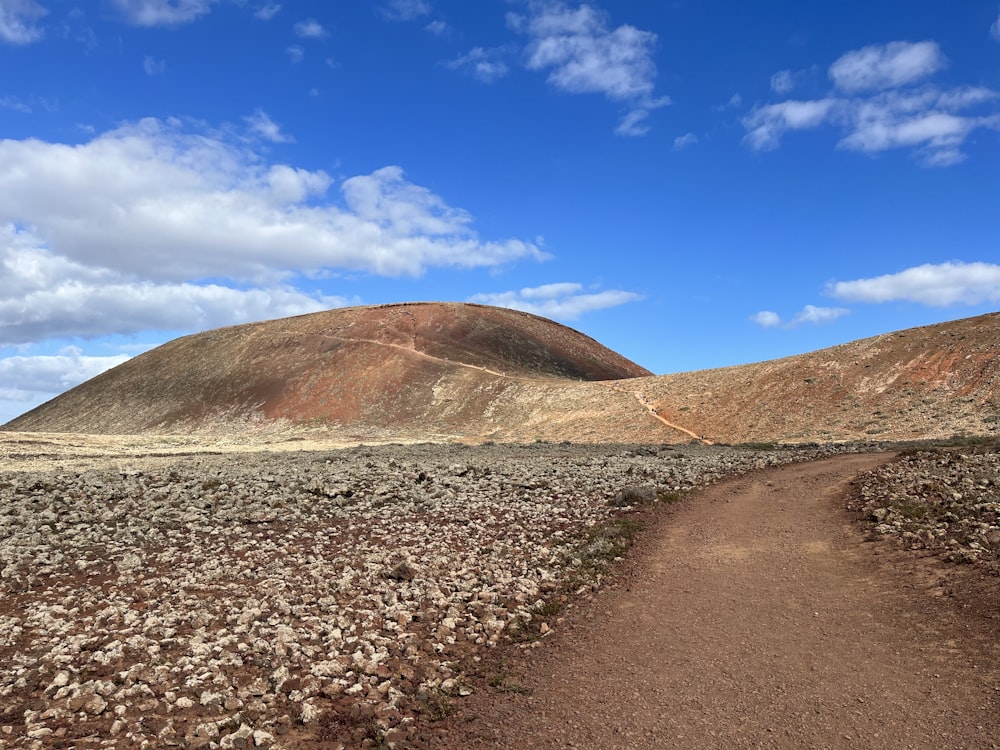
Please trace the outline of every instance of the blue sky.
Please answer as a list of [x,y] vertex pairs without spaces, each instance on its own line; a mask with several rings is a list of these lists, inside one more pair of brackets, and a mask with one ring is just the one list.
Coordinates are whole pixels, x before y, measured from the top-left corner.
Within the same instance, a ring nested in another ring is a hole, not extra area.
[[473,301],[517,307],[568,323],[658,373],[715,367],[789,355],[898,329],[993,311],[1000,299],[1000,1],[901,0],[820,2],[691,0],[582,3],[551,0],[377,0],[346,3],[245,0],[0,0],[0,423],[117,363],[181,334],[346,305],[419,300]]

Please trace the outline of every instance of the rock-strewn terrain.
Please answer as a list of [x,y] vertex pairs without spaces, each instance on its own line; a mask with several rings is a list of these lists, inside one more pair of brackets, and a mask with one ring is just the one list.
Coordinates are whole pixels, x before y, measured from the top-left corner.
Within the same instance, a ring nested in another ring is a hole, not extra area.
[[615,514],[629,513],[629,502],[694,488],[729,474],[817,455],[820,449],[770,452],[731,449],[531,445],[519,447],[393,446],[307,453],[206,455],[102,461],[71,471],[6,471],[0,474],[0,747],[293,747],[310,738],[359,743],[365,737],[403,746],[414,714],[434,715],[466,692],[459,665],[523,626],[542,600],[565,587],[577,570],[615,547],[617,528],[590,534]]
[[860,477],[855,483],[850,506],[871,522],[874,534],[896,539],[908,549],[933,551],[947,561],[984,564],[992,573],[1000,574],[1000,446],[912,449],[904,452],[898,459]]

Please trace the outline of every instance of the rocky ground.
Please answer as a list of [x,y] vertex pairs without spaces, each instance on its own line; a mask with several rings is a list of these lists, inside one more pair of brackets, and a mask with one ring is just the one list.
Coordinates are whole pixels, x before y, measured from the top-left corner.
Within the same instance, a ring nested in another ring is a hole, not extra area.
[[522,446],[388,446],[319,451],[82,458],[50,467],[9,457],[0,479],[0,748],[99,747],[308,747],[321,740],[330,745],[405,747],[415,718],[434,719],[468,691],[461,669],[506,637],[542,634],[556,625],[545,621],[545,601],[558,593],[582,593],[599,580],[604,565],[620,553],[632,504],[664,501],[727,475],[827,454],[834,449],[805,448],[776,451],[705,447],[579,446],[542,444]]
[[[462,671],[504,640],[537,638],[557,627],[545,606],[553,597],[583,595],[599,582],[607,564],[620,554],[637,504],[670,501],[683,492],[753,469],[828,455],[847,447],[773,450],[723,447],[586,446],[540,444],[520,446],[390,446],[308,451],[89,456],[78,452],[68,462],[9,454],[0,473],[0,749],[66,747],[272,747],[407,747],[416,726],[446,714],[470,690]],[[996,448],[914,449],[857,480],[852,504],[880,535],[996,570],[1000,539],[1000,455]]]
[[453,717],[422,727],[420,747],[430,750],[702,748],[713,749],[844,748],[874,750],[952,748],[1000,750],[1000,648],[997,641],[1000,586],[977,565],[952,565],[922,551],[899,550],[889,541],[867,541],[864,527],[851,523],[844,506],[853,479],[893,459],[886,452],[844,456],[775,468],[721,482],[691,495],[668,512],[647,511],[647,528],[611,579],[582,606],[565,606],[555,633],[537,648],[502,648],[478,670],[468,670],[477,691],[460,703]]
[[1000,575],[1000,446],[994,442],[978,446],[925,448],[913,448],[903,451],[898,459],[862,476],[855,483],[849,506],[871,523],[872,534],[896,540],[905,548],[933,553],[950,562],[980,564],[993,575]]

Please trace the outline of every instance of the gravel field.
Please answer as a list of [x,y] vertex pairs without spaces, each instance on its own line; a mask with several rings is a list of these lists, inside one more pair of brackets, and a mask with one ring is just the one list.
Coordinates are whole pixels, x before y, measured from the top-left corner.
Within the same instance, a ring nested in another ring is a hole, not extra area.
[[[322,451],[116,458],[87,467],[0,471],[0,748],[166,747],[215,748],[339,746],[406,747],[415,715],[432,718],[468,692],[460,667],[511,634],[539,634],[559,624],[544,622],[544,601],[558,592],[582,595],[600,581],[601,563],[615,556],[632,501],[656,502],[736,473],[829,454],[837,449],[806,448],[771,451],[715,447],[582,446],[541,444],[520,446],[384,446]],[[983,487],[996,492],[996,455],[991,482]]]
[[946,561],[984,565],[989,572],[1000,575],[1000,448],[993,445],[977,447],[912,449],[904,451],[898,459],[862,476],[856,481],[850,507],[861,513],[871,522],[874,533],[896,539],[907,548],[937,553]]

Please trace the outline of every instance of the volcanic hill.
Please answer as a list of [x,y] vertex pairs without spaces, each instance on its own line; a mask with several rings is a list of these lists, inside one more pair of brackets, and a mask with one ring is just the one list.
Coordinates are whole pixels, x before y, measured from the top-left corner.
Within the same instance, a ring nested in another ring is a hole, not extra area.
[[416,303],[350,308],[215,330],[171,341],[101,375],[2,426],[9,431],[115,434],[192,433],[237,436],[260,430],[288,433],[308,432],[343,441],[420,440],[627,442],[681,443],[703,435],[713,442],[820,442],[941,438],[957,435],[996,435],[1000,429],[1000,313],[881,335],[794,357],[712,370],[656,376],[576,331],[537,316],[500,308],[454,303]]
[[504,384],[550,385],[650,376],[650,372],[576,331],[540,317],[508,309],[457,303],[415,303],[338,309],[308,315],[224,328],[176,339],[96,377],[3,426],[5,430],[125,434],[151,432],[230,431],[276,421],[287,427],[304,426],[342,428],[357,436],[397,435],[424,438],[489,430],[482,422]]

